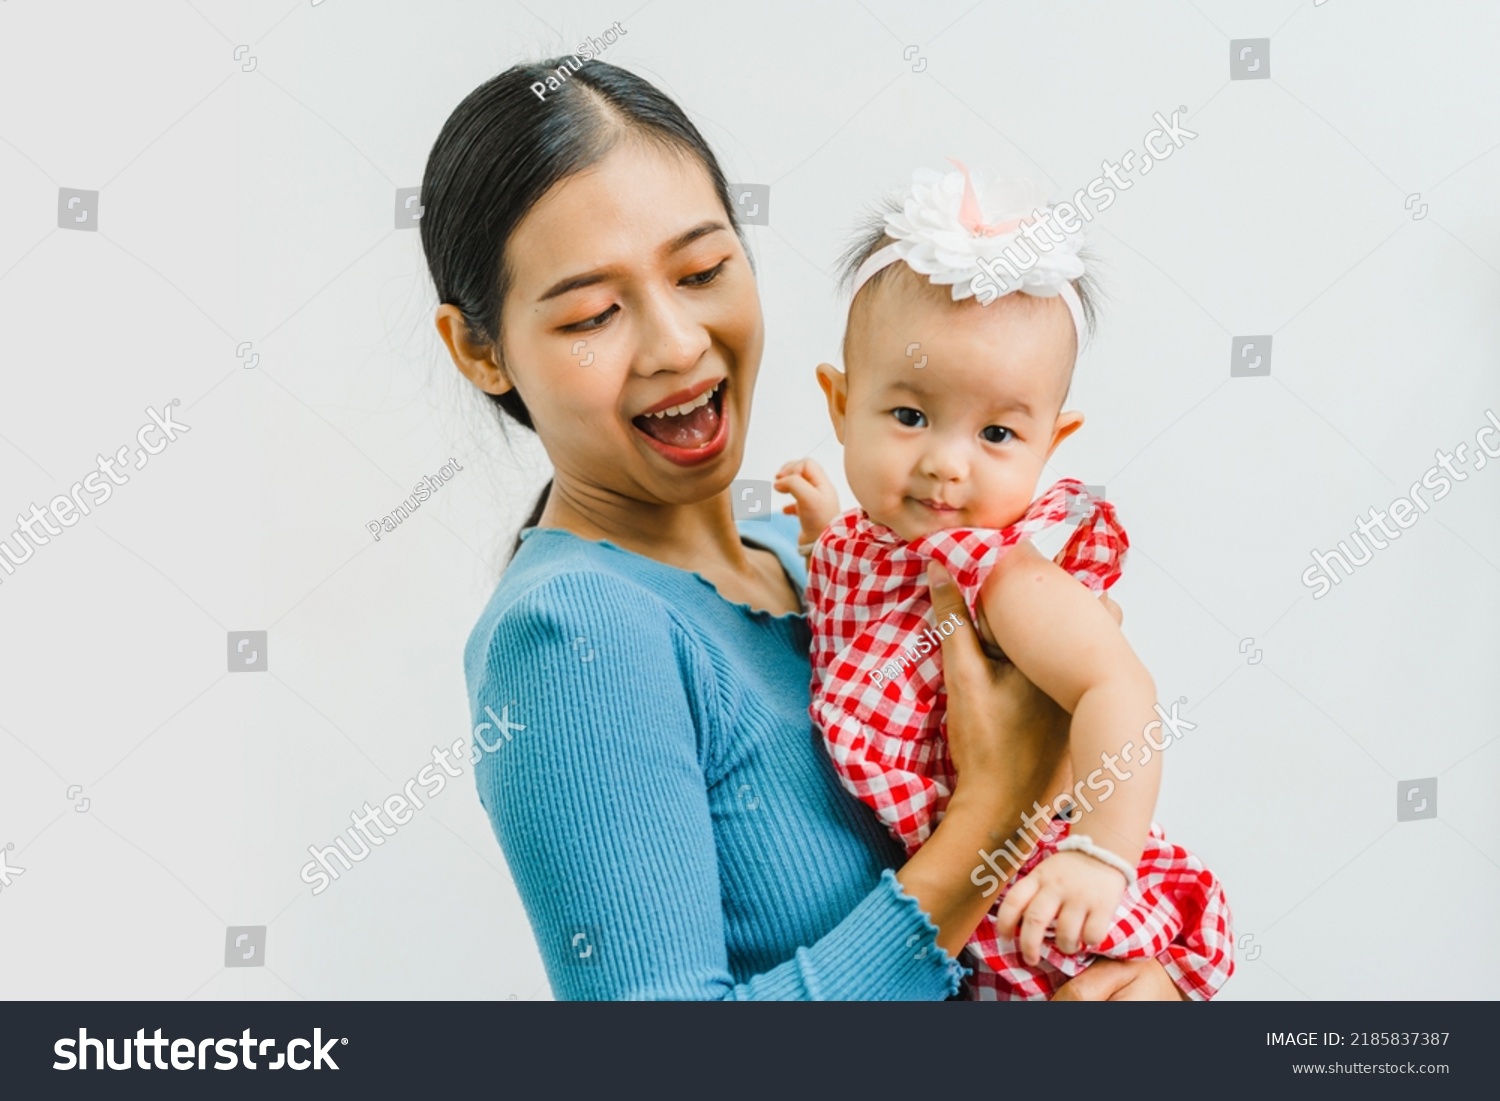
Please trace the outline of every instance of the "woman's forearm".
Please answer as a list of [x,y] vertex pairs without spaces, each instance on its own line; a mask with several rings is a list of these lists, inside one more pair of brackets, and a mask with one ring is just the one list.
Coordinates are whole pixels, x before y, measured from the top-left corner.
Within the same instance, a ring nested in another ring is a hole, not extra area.
[[[1015,791],[1006,796],[987,793],[983,798],[967,798],[961,788],[954,793],[944,817],[922,848],[895,874],[905,891],[914,898],[938,929],[937,944],[956,957],[996,899],[992,876],[975,877],[975,869],[985,869],[981,853],[993,850],[1019,835],[1022,815],[1032,809],[1032,801],[1046,798],[1045,784],[1037,782],[1033,790]],[[981,885],[989,878],[988,894]]]
[[[939,931],[937,943],[950,953],[959,952],[995,900],[997,883],[982,858],[1021,833],[1022,818],[1039,802],[1072,782],[1067,746],[1067,715],[1012,665],[987,660],[974,631],[955,631],[942,639],[948,747],[958,778],[942,821],[897,875],[902,887],[917,900]],[[955,615],[962,623],[972,619],[963,598],[948,573],[935,563],[928,570],[936,623]]]

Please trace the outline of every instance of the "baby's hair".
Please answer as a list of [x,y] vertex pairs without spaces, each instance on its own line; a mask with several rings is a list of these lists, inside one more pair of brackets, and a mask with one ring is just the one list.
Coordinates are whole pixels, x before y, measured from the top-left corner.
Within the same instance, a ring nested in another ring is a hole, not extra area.
[[[886,266],[869,279],[850,305],[841,349],[846,370],[848,365],[849,334],[853,330],[856,318],[870,308],[882,290],[897,287],[910,293],[922,295],[936,302],[954,303],[947,285],[934,284],[901,261]],[[901,210],[898,200],[888,197],[864,218],[855,231],[850,244],[839,259],[840,286],[846,290],[851,287],[862,264],[880,249],[894,242],[885,232],[886,215]],[[1071,282],[1082,307],[1085,338],[1092,336],[1097,326],[1099,290],[1097,282],[1088,271]],[[1093,266],[1094,259],[1086,248],[1079,253],[1086,265]]]

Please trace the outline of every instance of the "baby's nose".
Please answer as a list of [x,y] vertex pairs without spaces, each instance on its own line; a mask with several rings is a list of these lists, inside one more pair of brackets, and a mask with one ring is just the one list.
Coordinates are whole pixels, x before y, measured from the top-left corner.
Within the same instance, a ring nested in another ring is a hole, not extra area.
[[966,466],[961,447],[950,445],[936,445],[925,450],[920,467],[921,472],[924,476],[946,481],[959,480],[966,474]]

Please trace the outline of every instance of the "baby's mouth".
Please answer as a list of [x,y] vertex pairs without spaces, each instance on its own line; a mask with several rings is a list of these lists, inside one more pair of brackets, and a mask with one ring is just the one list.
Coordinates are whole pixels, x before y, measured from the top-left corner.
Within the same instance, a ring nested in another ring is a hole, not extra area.
[[704,448],[716,439],[720,426],[724,385],[722,379],[713,389],[693,400],[660,413],[639,415],[632,419],[632,424],[644,434],[669,447],[684,450],[696,450]]

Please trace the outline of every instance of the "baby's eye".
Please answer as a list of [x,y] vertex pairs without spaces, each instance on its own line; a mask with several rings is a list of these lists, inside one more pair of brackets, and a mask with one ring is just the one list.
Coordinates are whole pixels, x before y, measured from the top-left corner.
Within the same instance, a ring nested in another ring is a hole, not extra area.
[[997,444],[1004,443],[1015,434],[1010,429],[1000,426],[990,425],[981,431],[981,437],[987,442]]
[[925,420],[924,414],[914,408],[906,407],[898,407],[892,411],[892,415],[905,427],[920,427]]

